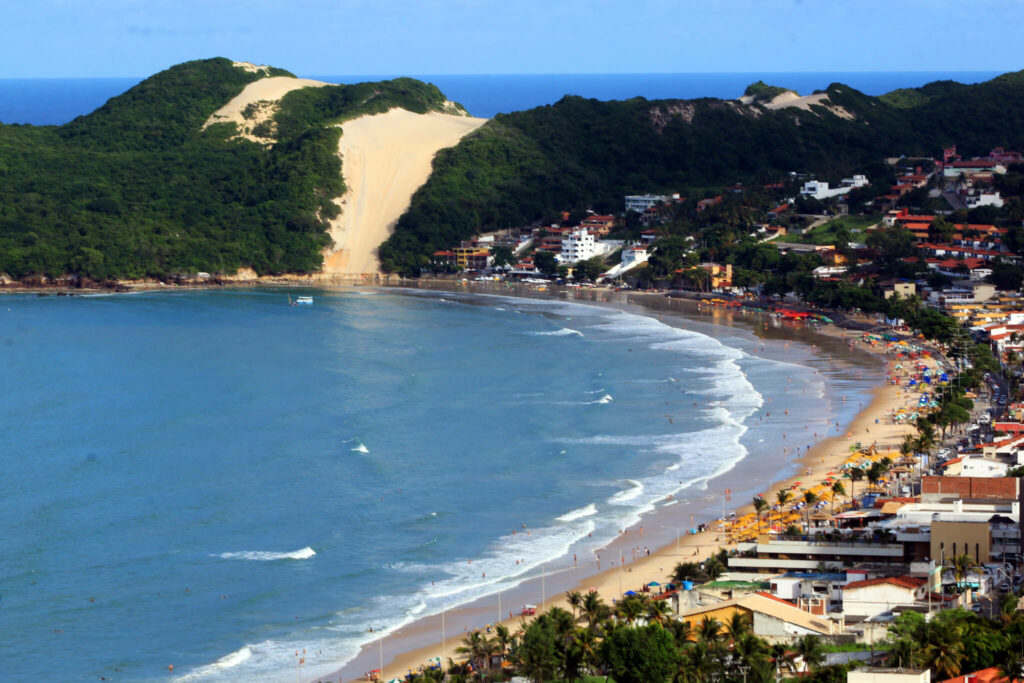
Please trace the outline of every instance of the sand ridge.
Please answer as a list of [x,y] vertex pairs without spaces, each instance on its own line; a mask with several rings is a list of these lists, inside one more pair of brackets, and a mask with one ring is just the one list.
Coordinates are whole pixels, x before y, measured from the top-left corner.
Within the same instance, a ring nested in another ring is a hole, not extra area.
[[324,87],[332,84],[315,80],[282,76],[275,76],[260,79],[247,84],[242,91],[210,116],[204,124],[203,129],[215,123],[228,122],[235,123],[238,128],[240,137],[256,142],[267,143],[272,140],[253,135],[253,129],[259,124],[270,120],[276,111],[279,101],[288,93],[294,90],[307,87]]
[[454,146],[465,136],[485,123],[486,119],[443,113],[418,114],[395,107],[386,113],[363,116],[343,123],[339,149],[343,164],[343,176],[348,190],[338,201],[342,213],[330,222],[329,232],[335,246],[325,252],[323,274],[328,275],[354,275],[379,272],[377,247],[389,237],[396,222],[409,206],[412,196],[429,178],[434,157],[439,150]]

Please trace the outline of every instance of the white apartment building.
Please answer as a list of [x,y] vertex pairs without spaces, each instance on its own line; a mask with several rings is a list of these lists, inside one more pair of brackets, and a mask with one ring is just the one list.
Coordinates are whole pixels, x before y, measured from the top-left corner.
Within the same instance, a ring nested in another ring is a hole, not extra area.
[[840,187],[834,188],[830,188],[828,183],[816,180],[810,180],[806,182],[800,192],[801,195],[808,196],[820,200],[838,196],[848,193],[853,189],[868,185],[868,179],[863,175],[859,174],[849,178],[845,178],[841,180]]
[[638,213],[642,213],[646,210],[659,204],[668,202],[670,198],[664,195],[655,195],[647,194],[645,195],[629,195],[624,198],[626,212],[632,211]]
[[590,259],[598,254],[595,235],[585,229],[578,229],[564,235],[562,241],[562,249],[560,257],[560,261],[564,263],[574,263],[578,261]]

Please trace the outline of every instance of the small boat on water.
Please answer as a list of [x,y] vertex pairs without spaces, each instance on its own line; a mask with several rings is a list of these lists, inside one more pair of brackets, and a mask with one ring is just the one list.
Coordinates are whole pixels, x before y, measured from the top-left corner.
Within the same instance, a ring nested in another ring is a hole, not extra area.
[[312,305],[314,301],[312,296],[299,296],[294,300],[291,299],[290,295],[288,295],[289,306],[296,306],[301,304],[306,305]]

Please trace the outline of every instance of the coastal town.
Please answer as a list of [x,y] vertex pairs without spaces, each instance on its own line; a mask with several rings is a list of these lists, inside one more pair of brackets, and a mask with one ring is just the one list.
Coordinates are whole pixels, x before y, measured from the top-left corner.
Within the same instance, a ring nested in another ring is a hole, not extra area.
[[[530,680],[628,674],[616,663],[623,647],[645,652],[656,669],[659,646],[678,652],[666,670],[638,680],[800,680],[903,683],[1017,680],[1024,654],[1024,559],[1020,521],[1024,467],[1024,407],[1019,392],[1024,346],[1024,304],[1021,300],[1024,168],[1021,154],[996,147],[987,156],[963,159],[951,145],[937,158],[895,158],[833,184],[795,172],[755,189],[737,185],[698,199],[653,194],[625,196],[622,213],[564,212],[552,223],[490,233],[433,254],[433,279],[447,286],[525,287],[554,295],[579,298],[583,289],[652,290],[707,310],[767,316],[777,324],[810,325],[881,359],[887,384],[843,433],[821,439],[803,457],[800,477],[772,484],[741,508],[692,525],[674,544],[653,554],[619,552],[619,564],[562,597],[527,605],[502,624],[487,624],[427,662],[407,658],[367,673],[369,678]],[[657,644],[650,625],[659,623],[671,642]]]

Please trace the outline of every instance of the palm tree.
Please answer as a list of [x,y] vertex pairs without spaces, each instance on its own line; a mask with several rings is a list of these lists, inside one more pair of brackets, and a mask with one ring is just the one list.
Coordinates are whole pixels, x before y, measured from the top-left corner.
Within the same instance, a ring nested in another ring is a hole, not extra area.
[[715,617],[705,616],[697,627],[696,631],[698,638],[706,643],[711,644],[717,642],[722,625]]
[[609,610],[596,591],[592,591],[587,593],[583,600],[582,609],[583,615],[587,618],[589,627],[593,628],[605,618]]
[[683,655],[679,661],[679,669],[675,677],[676,683],[702,683],[711,680],[720,663],[708,642],[703,640],[698,641],[688,645],[683,651]]
[[964,554],[953,558],[952,567],[957,587],[960,588],[963,582],[971,571],[976,567],[976,562],[969,554]]
[[797,654],[803,659],[805,671],[809,672],[817,668],[825,659],[825,654],[819,638],[816,636],[809,634],[803,636],[796,644],[795,649]]
[[666,600],[651,600],[647,602],[647,611],[646,618],[649,623],[657,622],[663,625],[668,621],[672,613],[671,608]]
[[577,613],[577,609],[583,605],[583,595],[578,591],[568,591],[566,594],[568,604],[572,607],[574,620],[576,619]]
[[574,647],[578,649],[583,664],[586,670],[593,671],[597,669],[600,659],[599,649],[600,645],[596,634],[589,629],[581,628],[576,631],[574,638]]
[[489,668],[491,655],[496,651],[495,644],[488,639],[486,635],[479,630],[472,630],[464,637],[463,644],[456,648],[456,652],[469,655],[475,673],[482,678],[485,670]]
[[671,633],[676,643],[677,647],[681,647],[685,644],[691,641],[692,631],[688,622],[682,620],[670,619],[664,625]]
[[629,596],[617,603],[616,614],[631,625],[645,612],[646,606],[644,600],[639,596]]
[[776,496],[777,502],[780,507],[783,506],[792,499],[792,493],[787,489],[781,489],[776,492]]
[[710,580],[714,581],[726,571],[726,567],[717,555],[713,555],[705,562],[703,572]]
[[805,504],[806,530],[807,534],[810,534],[810,523],[809,521],[811,506],[815,504],[818,500],[818,496],[812,491],[806,491],[803,497]]
[[870,484],[870,487],[877,487],[884,473],[882,468],[879,463],[876,462],[871,465],[868,470],[866,476]]
[[960,628],[954,624],[936,621],[929,622],[926,631],[926,642],[921,652],[921,664],[930,669],[943,680],[959,675],[961,665],[965,658],[964,646],[961,640]]
[[830,513],[834,513],[834,504],[836,496],[843,496],[846,492],[844,487],[841,481],[838,480],[833,483],[831,488],[833,495],[831,500],[831,504]]
[[753,498],[753,504],[757,518],[758,537],[760,536],[761,530],[761,516],[769,507],[769,503],[762,496],[758,495]]
[[855,483],[864,478],[864,471],[858,467],[852,467],[848,473],[851,483],[851,499],[856,501],[854,490],[855,492]]
[[749,633],[751,628],[749,618],[744,612],[734,611],[725,625],[726,635],[735,643],[739,642],[744,635]]
[[513,642],[514,641],[513,637],[507,627],[501,624],[497,624],[495,627],[495,635],[493,639],[498,651],[502,656],[504,658]]
[[672,579],[674,583],[678,585],[684,581],[691,581],[698,578],[703,574],[698,563],[690,562],[682,562],[676,564],[672,574]]

